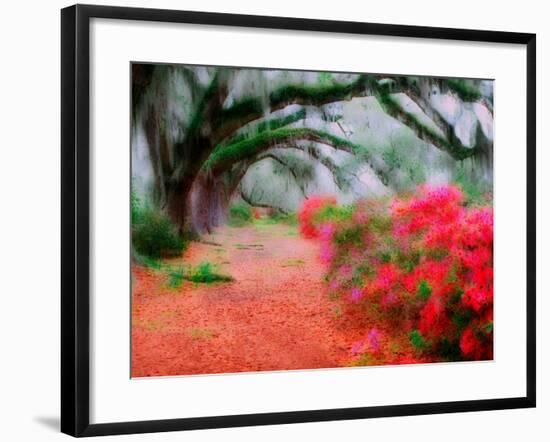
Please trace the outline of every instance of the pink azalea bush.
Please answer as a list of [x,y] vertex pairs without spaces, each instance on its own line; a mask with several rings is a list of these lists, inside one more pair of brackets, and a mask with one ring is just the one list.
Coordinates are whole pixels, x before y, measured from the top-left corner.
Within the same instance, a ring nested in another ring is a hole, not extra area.
[[340,294],[343,303],[361,306],[364,315],[382,325],[365,332],[365,338],[354,345],[354,349],[380,353],[381,337],[386,333],[393,333],[396,340],[405,335],[412,352],[401,353],[388,363],[409,363],[421,360],[473,360],[492,359],[493,351],[493,214],[491,206],[466,206],[461,189],[452,185],[437,187],[423,185],[412,194],[396,197],[392,201],[376,200],[363,201],[350,208],[338,208],[334,199],[328,197],[307,200],[299,215],[300,231],[305,238],[317,238],[321,246],[321,260],[327,267],[327,279],[331,290]]

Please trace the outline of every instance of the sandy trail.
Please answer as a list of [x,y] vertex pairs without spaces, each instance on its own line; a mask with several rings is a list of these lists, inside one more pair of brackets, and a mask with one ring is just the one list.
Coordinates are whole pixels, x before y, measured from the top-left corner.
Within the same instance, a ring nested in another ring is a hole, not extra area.
[[219,271],[233,276],[236,280],[230,283],[194,284],[186,281],[177,289],[168,287],[166,273],[137,266],[133,267],[132,340],[132,373],[133,377],[303,369],[345,366],[350,356],[349,341],[339,329],[335,302],[330,300],[325,288],[323,267],[318,261],[318,242],[303,239],[296,234],[296,229],[282,224],[268,225],[257,224],[239,228],[224,227],[204,239],[220,245],[193,242],[182,258],[169,261],[172,265],[209,261],[219,265]]

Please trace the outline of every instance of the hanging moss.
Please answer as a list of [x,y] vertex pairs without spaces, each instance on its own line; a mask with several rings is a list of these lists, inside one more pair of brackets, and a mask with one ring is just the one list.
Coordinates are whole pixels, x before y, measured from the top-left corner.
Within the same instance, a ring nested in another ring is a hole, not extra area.
[[392,94],[380,93],[377,96],[379,102],[385,112],[395,118],[397,118],[403,123],[414,131],[420,138],[424,138],[436,145],[441,147],[449,153],[454,158],[458,160],[464,159],[473,155],[477,152],[476,149],[470,149],[459,146],[451,142],[445,137],[432,128],[428,126],[423,122],[414,114],[405,111],[397,99]]
[[360,75],[355,81],[345,84],[336,83],[328,85],[324,84],[316,85],[287,85],[277,89],[270,94],[270,104],[274,107],[291,102],[316,104],[323,103],[330,101],[336,101],[350,98],[352,94],[359,92],[365,89],[368,84],[368,76],[364,75]]
[[[264,120],[257,124],[255,128],[256,134],[270,130],[273,131],[301,120],[306,117],[306,109],[300,109],[300,110],[287,116],[280,118],[275,118]],[[250,137],[249,134],[244,133],[236,136],[231,140],[231,144],[242,141]]]
[[187,131],[190,134],[196,134],[199,130],[203,123],[204,119],[204,114],[207,106],[210,101],[214,95],[217,91],[219,86],[219,77],[218,73],[216,73],[208,86],[200,100],[192,117],[189,125]]
[[222,125],[224,121],[230,120],[239,119],[247,116],[251,114],[261,114],[263,111],[263,107],[262,103],[260,99],[256,97],[250,97],[242,100],[234,104],[230,107],[222,110],[220,116],[220,122]]
[[345,84],[330,82],[325,82],[315,85],[285,85],[271,92],[266,103],[258,97],[247,98],[242,100],[223,110],[219,116],[219,121],[215,122],[218,126],[232,121],[237,122],[243,119],[249,119],[249,121],[261,117],[266,104],[273,110],[281,109],[290,104],[319,105],[340,100],[349,99],[353,96],[361,95],[373,81],[372,76],[364,75],[359,75],[355,81]]
[[257,132],[262,132],[268,130],[275,130],[293,123],[300,120],[305,119],[306,115],[306,109],[301,109],[296,112],[285,117],[272,119],[263,121],[257,125]]
[[463,79],[446,79],[446,85],[460,97],[463,101],[470,102],[476,101],[480,99],[482,95],[478,88],[470,81]]
[[334,79],[331,72],[320,72],[317,77],[319,84],[324,85],[330,85],[334,83]]

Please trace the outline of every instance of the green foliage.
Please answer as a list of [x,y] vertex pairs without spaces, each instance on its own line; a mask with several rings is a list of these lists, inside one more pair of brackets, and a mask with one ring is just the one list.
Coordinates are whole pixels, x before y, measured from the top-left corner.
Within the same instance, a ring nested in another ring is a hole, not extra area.
[[313,217],[313,224],[318,225],[328,221],[332,221],[338,223],[350,220],[355,209],[355,205],[352,204],[343,206],[327,205],[323,206]]
[[472,317],[471,313],[467,310],[463,309],[459,309],[453,313],[452,319],[453,323],[457,326],[457,328],[461,330],[467,326],[471,321],[471,317]]
[[410,182],[414,184],[419,184],[426,181],[426,175],[424,170],[419,163],[414,163],[410,165],[406,168],[406,169]]
[[401,155],[395,147],[390,147],[392,148],[387,149],[382,153],[382,157],[384,161],[388,166],[391,170],[400,168],[402,163]]
[[426,301],[430,297],[432,292],[432,288],[430,285],[426,280],[422,280],[419,284],[417,291],[417,298],[421,300]]
[[411,145],[417,144],[417,141],[409,135],[399,135],[396,140],[392,135],[389,145],[385,146],[381,154],[382,158],[388,167],[389,172],[401,172],[405,174],[408,182],[404,183],[404,188],[408,188],[412,185],[420,184],[426,181],[425,166],[419,161],[418,152],[414,152]]
[[318,83],[325,86],[333,84],[333,80],[332,73],[328,72],[319,72],[318,75]]
[[150,208],[146,208],[136,211],[137,222],[132,224],[132,244],[138,254],[151,258],[158,259],[164,257],[176,256],[182,253],[185,248],[187,243],[177,232],[175,227],[169,218],[160,212]]
[[155,270],[161,270],[162,268],[162,263],[159,259],[153,258],[138,254],[139,253],[134,253],[133,257],[134,256],[136,263],[142,266]]
[[447,86],[459,96],[462,100],[467,102],[471,102],[479,100],[483,96],[479,90],[471,81],[463,79],[448,79],[446,82]]
[[298,221],[296,213],[289,213],[287,214],[279,211],[275,211],[268,217],[272,220],[277,223],[280,223],[285,224],[291,226],[296,226],[298,225]]
[[241,202],[232,205],[229,210],[229,225],[235,227],[240,227],[245,225],[251,222],[253,218],[252,211],[251,207],[247,203]]
[[[370,219],[370,227],[375,233],[381,234],[390,233],[393,225],[392,220],[390,216],[379,213],[372,213]],[[350,216],[351,219],[351,213]]]
[[353,281],[357,286],[361,286],[365,278],[374,276],[376,273],[376,269],[368,263],[365,262],[355,267],[353,275]]
[[458,340],[451,340],[444,338],[439,344],[438,348],[438,352],[444,360],[449,361],[459,361],[463,359],[463,356],[459,344]]
[[419,330],[414,330],[410,332],[409,337],[411,343],[416,349],[421,350],[429,346],[428,345],[428,344],[422,335]]
[[423,254],[422,250],[412,250],[407,253],[399,249],[395,255],[395,260],[397,265],[408,272],[410,272],[418,265]]
[[131,221],[132,225],[138,222],[142,211],[140,198],[138,196],[132,185],[131,192]]
[[160,268],[166,273],[167,279],[167,286],[173,289],[180,288],[184,280],[185,280],[195,283],[203,283],[208,284],[218,282],[230,282],[234,280],[231,276],[218,273],[216,269],[217,266],[207,261],[203,261],[196,266],[190,265],[184,265],[175,267],[168,265],[163,266],[161,263]]
[[228,282],[233,281],[232,276],[216,273],[215,266],[211,263],[207,261],[203,261],[195,267],[190,267],[185,275],[185,279],[197,283],[205,283],[207,284],[217,282]]
[[168,270],[168,275],[169,279],[168,282],[168,286],[171,288],[179,288],[185,278],[185,270],[183,266],[181,266],[174,269],[170,268]]
[[453,181],[462,188],[465,198],[467,204],[471,204],[484,203],[484,190],[482,186],[479,182],[471,177],[468,173],[464,164],[460,163],[457,167],[455,171]]
[[337,231],[334,237],[334,242],[339,245],[353,245],[359,247],[363,246],[363,234],[364,232],[362,226],[358,225],[351,225],[353,226],[348,226]]

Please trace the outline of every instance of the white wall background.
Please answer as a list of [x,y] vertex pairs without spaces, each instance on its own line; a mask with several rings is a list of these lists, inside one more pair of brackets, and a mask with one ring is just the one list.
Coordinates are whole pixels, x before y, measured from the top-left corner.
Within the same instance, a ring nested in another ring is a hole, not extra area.
[[[0,438],[9,441],[54,441],[68,438],[58,433],[59,399],[59,186],[59,9],[70,4],[62,1],[39,2],[31,0],[4,6],[0,20],[0,52],[2,59],[0,70],[0,199],[2,203],[0,220]],[[546,103],[550,101],[550,90],[543,80],[538,83],[538,274],[538,303],[539,405],[537,409],[293,425],[132,436],[107,437],[101,440],[164,441],[178,440],[201,441],[314,440],[319,441],[350,440],[465,441],[489,440],[508,441],[524,440],[541,441],[550,438],[550,384],[544,380],[550,354],[546,345],[550,331],[545,319],[548,308],[543,296],[550,281],[545,267],[550,235],[544,232],[545,221],[549,215],[550,177],[543,177],[544,165],[550,159],[542,149],[550,134],[543,123],[548,120]],[[380,2],[360,2],[353,0],[302,2],[291,0],[260,2],[252,0],[201,0],[113,1],[103,0],[105,4],[348,20],[531,32],[538,33],[538,79],[544,80],[550,36],[544,2],[536,1],[482,3],[477,0],[460,0],[453,4],[427,0]]]

